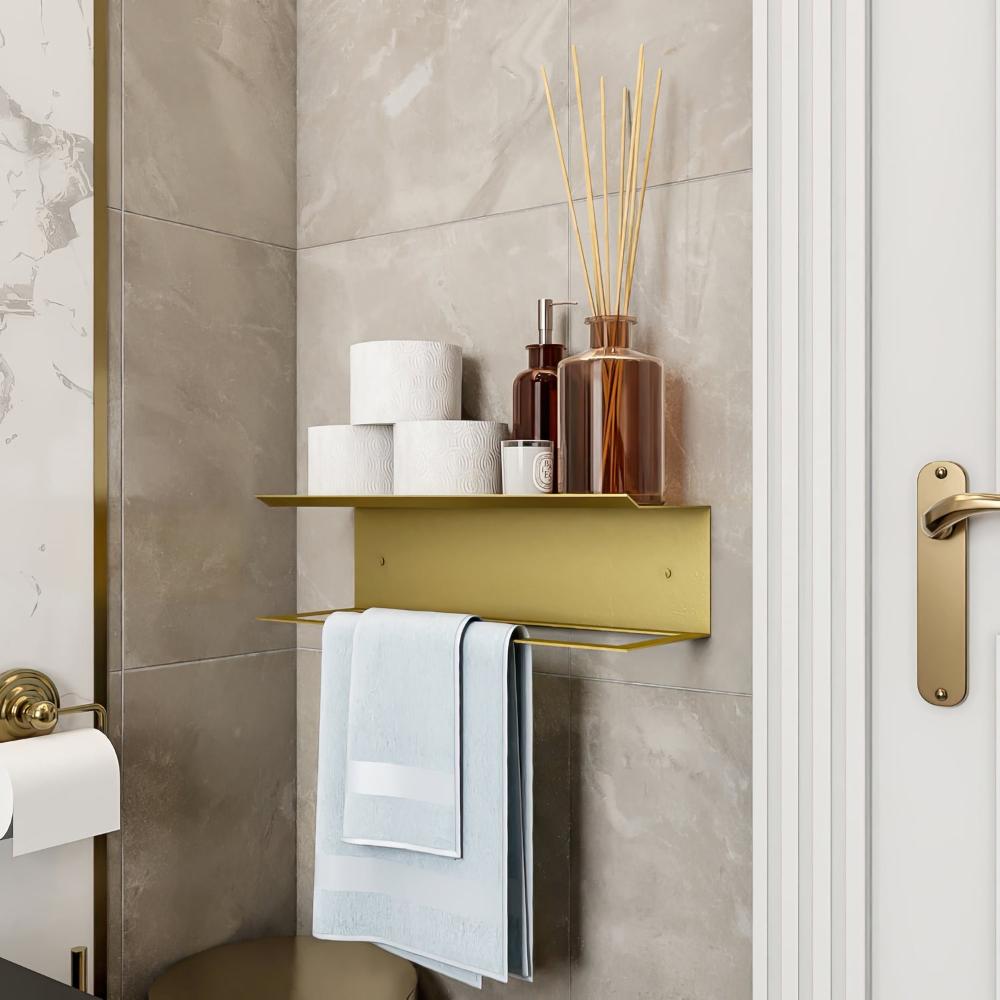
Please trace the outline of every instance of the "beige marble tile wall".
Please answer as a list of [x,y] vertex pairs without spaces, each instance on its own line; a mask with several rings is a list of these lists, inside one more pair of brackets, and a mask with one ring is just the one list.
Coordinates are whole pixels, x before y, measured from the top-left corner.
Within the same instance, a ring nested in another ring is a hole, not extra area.
[[268,512],[252,499],[255,492],[292,489],[295,481],[295,0],[248,4],[238,0],[112,0],[110,45],[112,329],[112,701],[118,721],[123,770],[123,834],[111,844],[110,997],[141,1000],[154,976],[179,958],[224,941],[295,931],[295,642],[291,635],[254,623],[255,614],[295,605],[295,517]]
[[[509,420],[511,384],[532,338],[536,296],[579,297],[579,280],[538,73],[547,64],[565,131],[576,112],[567,95],[568,41],[578,44],[587,81],[603,72],[616,90],[633,79],[635,50],[645,40],[649,65],[663,65],[667,81],[637,277],[638,346],[661,356],[667,365],[668,475],[671,500],[713,504],[713,638],[627,656],[588,653],[536,654],[538,974],[535,986],[489,987],[486,995],[584,1000],[615,997],[747,998],[751,991],[750,648],[750,318],[751,11],[749,0],[518,0],[502,5],[457,1],[298,0],[298,476],[304,487],[306,427],[347,420],[347,346],[356,340],[435,337],[461,344],[466,357],[464,404],[467,417]],[[316,511],[299,514],[298,601],[302,608],[343,606],[352,602],[350,512]],[[303,627],[298,642],[298,920],[301,931],[310,928],[319,634]],[[477,994],[425,975],[421,996],[451,998]],[[584,347],[583,309],[575,310],[567,328],[572,348]],[[570,143],[571,170],[577,177],[582,158]]]

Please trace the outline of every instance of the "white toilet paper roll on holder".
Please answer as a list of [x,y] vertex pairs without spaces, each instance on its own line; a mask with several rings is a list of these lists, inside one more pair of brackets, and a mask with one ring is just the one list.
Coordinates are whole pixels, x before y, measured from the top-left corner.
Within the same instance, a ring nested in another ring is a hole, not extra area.
[[49,734],[54,730],[62,716],[91,712],[95,713],[97,725],[101,732],[107,734],[107,712],[103,704],[91,703],[61,708],[59,691],[50,677],[43,672],[30,668],[16,668],[0,673],[0,743]]

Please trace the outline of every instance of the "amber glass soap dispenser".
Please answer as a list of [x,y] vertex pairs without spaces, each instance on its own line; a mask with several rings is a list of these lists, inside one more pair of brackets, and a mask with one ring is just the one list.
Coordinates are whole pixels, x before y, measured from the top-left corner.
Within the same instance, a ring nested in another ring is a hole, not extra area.
[[529,367],[515,378],[513,385],[513,438],[523,440],[545,440],[553,442],[553,455],[558,455],[558,384],[557,369],[566,352],[565,344],[554,342],[553,329],[553,307],[576,303],[557,302],[547,298],[537,300],[537,343],[526,345]]

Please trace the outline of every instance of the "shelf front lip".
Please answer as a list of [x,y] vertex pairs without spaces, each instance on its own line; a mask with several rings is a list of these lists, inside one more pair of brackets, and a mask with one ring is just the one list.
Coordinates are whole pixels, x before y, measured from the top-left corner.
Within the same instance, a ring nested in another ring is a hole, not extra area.
[[[627,629],[604,626],[540,622],[518,622],[526,628],[543,628],[572,631],[605,632],[612,634],[642,636],[634,641],[623,643],[602,643],[579,640],[548,639],[536,637],[524,639],[515,639],[515,643],[535,646],[599,651],[628,652],[683,641],[708,638],[711,633]],[[340,612],[362,612],[367,609],[353,607],[299,613],[292,615],[272,615],[258,616],[257,621],[288,624],[322,625],[330,615]],[[480,616],[485,621],[499,621]]]
[[598,508],[653,510],[708,510],[706,505],[685,506],[641,503],[628,494],[546,494],[524,495],[486,494],[458,495],[368,495],[354,496],[263,494],[256,498],[269,507],[323,507],[393,509],[512,508]]

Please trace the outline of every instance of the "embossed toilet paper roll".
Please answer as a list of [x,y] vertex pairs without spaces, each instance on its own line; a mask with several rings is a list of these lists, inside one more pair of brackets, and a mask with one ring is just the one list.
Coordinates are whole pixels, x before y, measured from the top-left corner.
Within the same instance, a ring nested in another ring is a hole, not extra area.
[[63,732],[0,744],[0,837],[12,834],[14,857],[118,830],[120,826],[120,774],[117,756],[109,740],[97,730],[87,729]]
[[323,425],[308,428],[308,492],[315,495],[370,495],[391,494],[393,487],[393,436],[391,427],[380,425]]
[[442,342],[389,340],[353,344],[350,350],[350,403],[352,424],[389,424],[404,421],[458,419],[461,415],[462,354],[458,346]]
[[499,493],[501,484],[500,465],[500,444],[507,436],[507,426],[500,422],[457,420],[453,421],[421,421],[397,423],[394,429],[394,490],[395,494],[452,495]]

